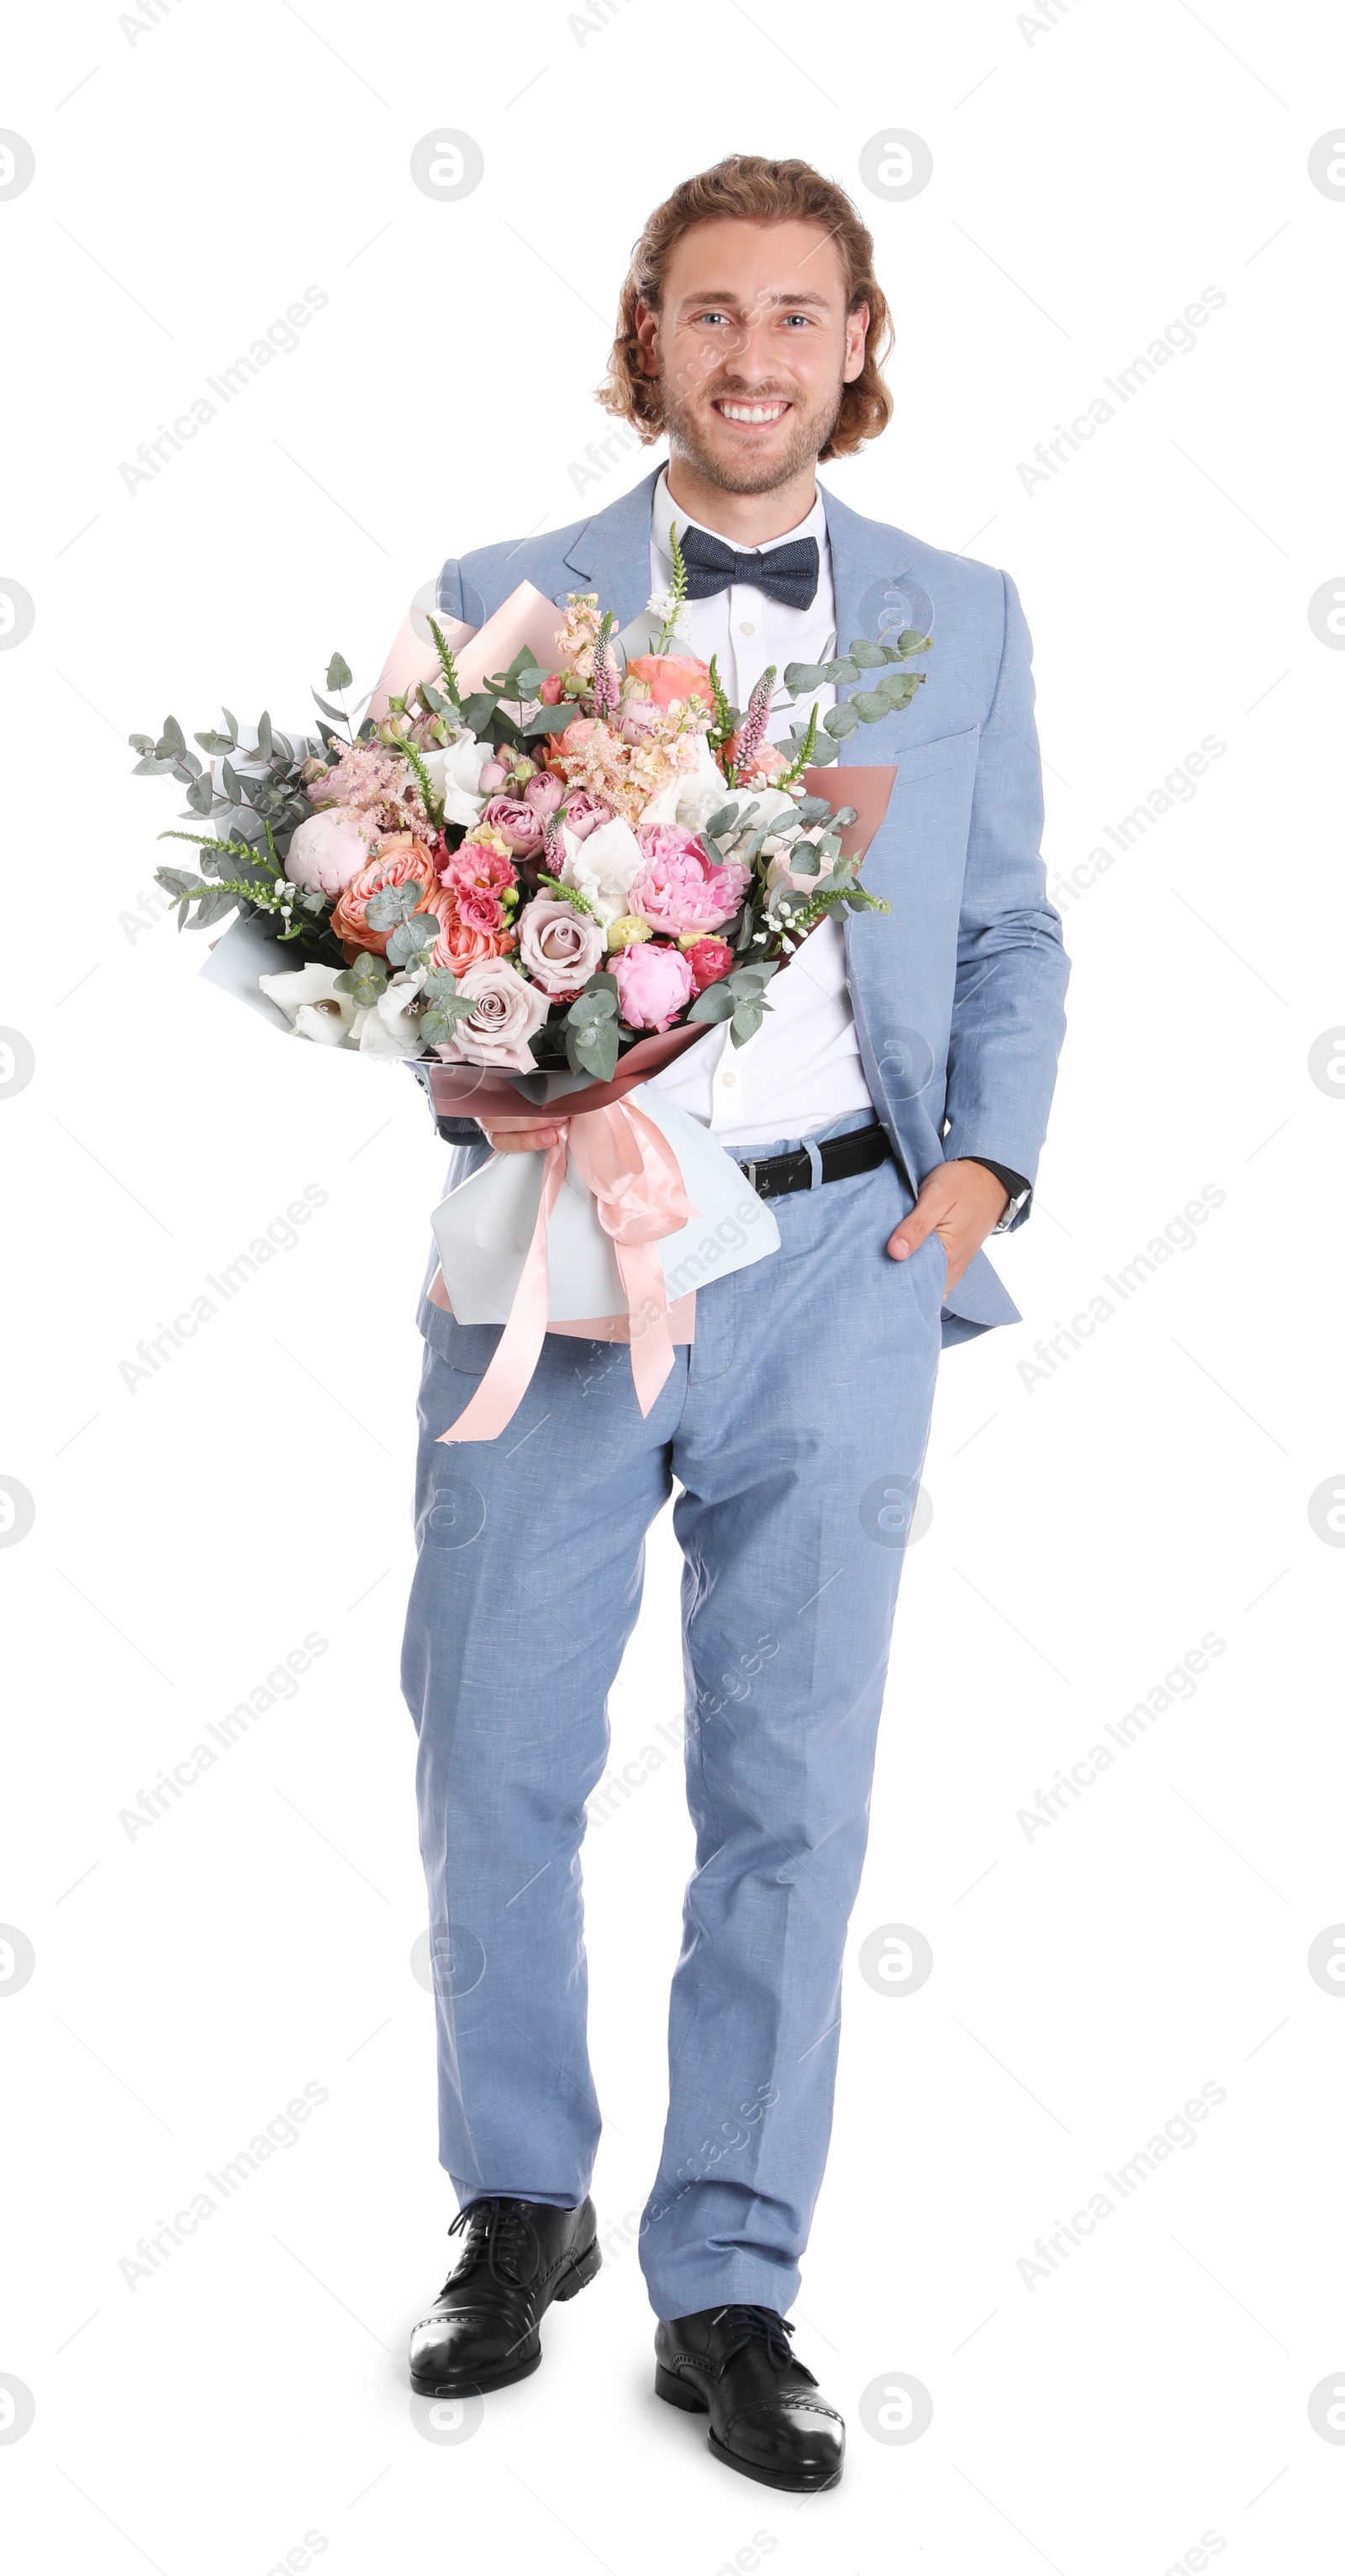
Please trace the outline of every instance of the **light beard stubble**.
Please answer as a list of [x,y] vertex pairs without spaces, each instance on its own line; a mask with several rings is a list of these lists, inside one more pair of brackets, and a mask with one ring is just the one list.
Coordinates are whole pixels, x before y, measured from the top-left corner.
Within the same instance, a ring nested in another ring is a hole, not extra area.
[[[727,492],[742,494],[774,491],[815,461],[829,441],[838,419],[844,387],[838,386],[827,408],[808,413],[794,409],[792,433],[782,457],[754,464],[745,454],[742,469],[735,475],[702,442],[698,415],[692,404],[683,402],[664,385],[662,389],[663,424],[673,455],[680,453],[705,479]],[[756,392],[737,394],[732,387],[719,387],[712,398],[759,402],[782,398],[795,402],[795,396]]]

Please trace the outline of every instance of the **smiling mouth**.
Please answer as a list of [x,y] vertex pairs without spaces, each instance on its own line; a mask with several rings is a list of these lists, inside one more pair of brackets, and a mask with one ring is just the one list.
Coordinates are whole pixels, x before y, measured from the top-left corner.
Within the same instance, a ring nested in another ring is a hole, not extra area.
[[785,398],[778,398],[757,402],[749,402],[733,398],[722,397],[715,399],[712,406],[720,416],[738,428],[752,430],[767,429],[777,424],[792,406]]

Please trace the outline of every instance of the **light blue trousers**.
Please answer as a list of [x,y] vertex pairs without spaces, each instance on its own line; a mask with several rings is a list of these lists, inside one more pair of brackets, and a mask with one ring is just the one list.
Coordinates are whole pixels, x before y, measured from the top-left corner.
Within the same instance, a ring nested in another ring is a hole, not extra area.
[[678,1482],[673,1524],[682,1551],[687,1795],[697,1840],[669,2016],[670,2102],[660,2167],[641,2222],[640,2257],[655,2312],[668,2319],[728,2301],[791,2308],[830,2137],[844,1940],[864,1858],[874,1750],[905,1539],[925,1449],[939,1349],[945,1254],[936,1237],[899,1265],[884,1246],[911,1199],[890,1160],[877,1171],[775,1201],[780,1251],[698,1292],[696,1329],[647,1419],[640,1418],[626,1348],[550,1335],[523,1406],[497,1441],[442,1447],[436,1437],[468,1402],[499,1333],[438,1318],[422,1381],[414,1577],[404,1645],[402,1686],[418,1731],[418,1806],[436,1976],[441,2158],[461,2201],[496,2193],[573,2206],[588,2192],[601,2121],[587,2055],[580,1843],[608,1749],[607,1697],[640,1607],[646,1529]]

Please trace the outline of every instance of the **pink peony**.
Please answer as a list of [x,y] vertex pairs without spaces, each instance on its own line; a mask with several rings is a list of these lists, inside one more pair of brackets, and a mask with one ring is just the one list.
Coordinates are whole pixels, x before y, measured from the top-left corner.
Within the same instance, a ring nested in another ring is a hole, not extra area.
[[316,811],[296,827],[284,865],[289,879],[302,890],[337,896],[368,861],[373,840],[377,835],[377,817],[339,807]]
[[733,952],[725,940],[711,936],[705,936],[696,940],[684,950],[691,972],[694,992],[696,996],[729,973],[733,965]]
[[591,832],[614,819],[612,809],[586,791],[577,789],[567,797],[563,810],[563,822],[576,839],[585,840]]
[[540,987],[553,998],[574,997],[606,958],[606,936],[601,922],[563,898],[540,894],[520,912],[518,924],[520,961]]
[[673,824],[656,824],[637,833],[643,863],[629,890],[628,909],[647,918],[655,930],[674,935],[713,930],[732,917],[742,903],[751,871],[736,859],[717,863],[699,836]]
[[472,1012],[457,1024],[449,1040],[435,1051],[445,1060],[463,1060],[526,1073],[536,1072],[537,1066],[528,1041],[548,1015],[549,1001],[537,985],[528,983],[506,959],[496,956],[468,966],[459,978],[458,991],[475,1003]]
[[534,856],[542,849],[544,837],[543,816],[533,803],[498,793],[488,800],[481,817],[482,823],[499,834],[516,856]]
[[611,958],[610,969],[617,983],[622,1018],[632,1028],[666,1029],[693,996],[693,973],[682,950],[651,939],[622,949]]

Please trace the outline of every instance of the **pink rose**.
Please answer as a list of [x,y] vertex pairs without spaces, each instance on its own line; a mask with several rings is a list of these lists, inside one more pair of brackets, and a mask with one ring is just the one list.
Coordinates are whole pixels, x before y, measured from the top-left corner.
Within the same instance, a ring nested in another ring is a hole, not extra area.
[[526,785],[523,792],[523,801],[538,813],[545,816],[556,811],[563,801],[564,789],[562,782],[550,773],[540,771]]
[[481,822],[498,833],[515,855],[534,856],[542,849],[544,837],[543,817],[533,803],[500,794],[491,797],[483,810]]
[[611,959],[610,969],[617,983],[622,1019],[632,1028],[666,1029],[693,996],[692,971],[682,950],[651,939],[623,949]]
[[506,959],[495,957],[468,966],[458,981],[458,993],[473,1000],[474,1008],[468,1016],[458,1022],[449,1040],[435,1051],[442,1059],[467,1061],[530,1074],[538,1068],[528,1042],[547,1017],[549,1000],[537,985],[528,983]]
[[499,893],[493,889],[474,885],[456,890],[456,905],[459,918],[464,924],[484,933],[492,933],[505,927],[504,907]]
[[561,703],[565,694],[563,673],[553,673],[544,678],[539,693],[539,702],[544,705],[551,706]]
[[742,903],[751,871],[736,859],[718,863],[698,836],[670,823],[647,826],[637,834],[643,865],[629,888],[627,909],[648,919],[655,930],[676,935],[713,930],[732,917]]
[[538,985],[553,998],[573,997],[606,958],[606,935],[601,923],[563,898],[542,894],[525,907],[518,917],[519,958]]
[[568,797],[563,808],[563,822],[576,839],[583,840],[598,827],[615,819],[611,808],[584,790],[577,790]]
[[459,975],[466,967],[503,954],[515,946],[513,933],[501,928],[486,929],[465,918],[459,908],[463,898],[456,890],[449,888],[436,893],[417,909],[433,912],[441,923],[440,931],[428,960],[431,968],[446,967]]
[[691,971],[694,995],[698,996],[711,984],[720,980],[730,972],[733,966],[733,952],[724,940],[711,936],[704,936],[694,941],[684,952]]
[[313,812],[294,832],[284,867],[290,880],[302,890],[337,896],[368,861],[372,843],[378,832],[377,816],[338,807]]

